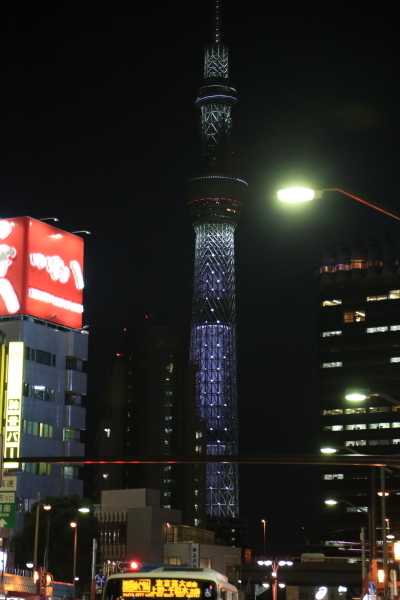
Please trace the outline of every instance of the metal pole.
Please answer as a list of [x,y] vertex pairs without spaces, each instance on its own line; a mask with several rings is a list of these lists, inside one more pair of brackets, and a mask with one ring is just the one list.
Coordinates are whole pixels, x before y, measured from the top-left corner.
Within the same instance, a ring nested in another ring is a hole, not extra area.
[[40,492],[38,492],[37,495],[36,517],[35,524],[34,550],[34,555],[33,559],[34,567],[34,573],[36,569],[37,571],[37,564],[38,542],[39,521],[40,505]]
[[76,569],[77,549],[77,538],[78,526],[76,523],[76,527],[74,529],[74,547],[73,566],[73,583],[74,597],[76,597],[75,592],[75,585]]
[[48,570],[48,566],[49,546],[49,540],[50,520],[50,516],[48,512],[46,516],[47,517],[46,522],[46,535],[45,556],[45,574],[47,574]]
[[376,467],[371,467],[371,496],[370,527],[370,533],[369,537],[370,545],[370,569],[371,567],[371,561],[376,559]]
[[96,592],[96,582],[95,578],[96,574],[96,569],[97,543],[97,539],[93,538],[92,557],[92,561],[91,582],[91,600],[95,600]]
[[380,467],[381,485],[381,512],[382,530],[383,552],[383,561],[384,583],[384,596],[387,596],[388,592],[388,567],[387,569],[388,561],[387,549],[386,526],[386,499],[385,492],[386,494],[385,485],[385,467]]
[[365,541],[365,527],[361,527],[360,537],[361,547],[362,568],[362,586],[364,583],[364,579],[366,575],[366,562]]

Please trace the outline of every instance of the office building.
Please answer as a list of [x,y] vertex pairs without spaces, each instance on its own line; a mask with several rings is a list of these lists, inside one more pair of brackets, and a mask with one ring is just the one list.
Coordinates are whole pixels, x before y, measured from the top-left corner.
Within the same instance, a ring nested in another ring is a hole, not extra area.
[[[319,348],[321,448],[336,448],[340,451],[379,455],[399,454],[400,445],[400,237],[385,237],[378,239],[371,238],[345,244],[323,255],[318,277],[319,295]],[[368,467],[346,466],[322,467],[321,478],[322,501],[332,498],[341,501],[336,505],[323,507],[322,526],[326,539],[353,540],[358,541],[360,527],[369,528],[369,520],[372,524],[370,535],[373,547],[374,529],[378,540],[382,540],[379,493],[380,488],[379,469]],[[387,499],[387,515],[391,532],[399,528],[400,511],[398,505],[399,471],[393,469],[385,471],[386,488],[391,492]],[[358,400],[347,400],[346,396],[359,393]]]
[[[21,528],[24,511],[29,511],[39,492],[43,500],[46,496],[82,494],[83,484],[79,477],[79,466],[68,463],[68,457],[84,455],[84,446],[80,440],[81,431],[85,429],[85,410],[82,400],[86,393],[87,330],[82,329],[83,261],[83,239],[30,217],[0,220],[0,268],[1,392],[2,430],[4,438],[4,456],[7,475],[17,477],[15,527],[0,530],[0,537],[9,538],[13,531]],[[65,465],[24,461],[36,457],[66,456]]]
[[[204,454],[205,425],[196,418],[194,393],[196,367],[188,364],[187,355],[188,339],[183,329],[153,325],[151,317],[146,317],[142,323],[124,330],[119,351],[113,358],[109,366],[105,388],[106,413],[100,424],[98,439],[99,456],[107,457],[137,457],[147,458]],[[156,463],[144,465],[99,465],[97,472],[97,497],[99,501],[102,492],[113,489],[134,488],[149,488],[161,491],[161,508],[182,509],[185,524],[198,525],[205,523],[204,480],[205,465],[184,465]]]
[[[200,111],[201,151],[198,174],[187,182],[185,197],[196,236],[195,243],[194,289],[193,295],[190,350],[190,362],[197,365],[199,370],[196,377],[196,407],[198,419],[205,422],[207,430],[206,450],[209,455],[236,455],[238,450],[236,343],[236,319],[234,253],[234,235],[247,187],[246,183],[236,176],[232,164],[232,127],[231,110],[237,100],[236,91],[231,85],[228,78],[228,48],[221,40],[220,1],[216,0],[211,42],[205,47],[204,78],[195,102]],[[206,478],[206,494],[207,514],[211,517],[238,517],[238,472],[235,463],[208,463]]]

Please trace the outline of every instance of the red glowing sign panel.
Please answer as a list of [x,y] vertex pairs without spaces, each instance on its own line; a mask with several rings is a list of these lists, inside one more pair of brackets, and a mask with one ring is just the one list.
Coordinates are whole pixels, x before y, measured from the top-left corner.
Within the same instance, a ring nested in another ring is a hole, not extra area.
[[82,328],[83,296],[83,260],[84,244],[83,239],[40,221],[27,217],[0,220],[0,315],[27,314],[73,328]]

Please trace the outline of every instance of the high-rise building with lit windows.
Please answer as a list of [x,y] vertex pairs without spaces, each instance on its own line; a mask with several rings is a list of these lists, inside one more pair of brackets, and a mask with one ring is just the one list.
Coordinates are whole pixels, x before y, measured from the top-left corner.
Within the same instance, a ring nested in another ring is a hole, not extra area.
[[[105,385],[106,413],[101,420],[98,436],[99,456],[140,457],[149,458],[153,456],[162,457],[203,454],[205,431],[204,425],[195,418],[194,381],[196,368],[188,363],[187,351],[188,341],[186,332],[179,328],[154,325],[151,318],[145,318],[143,322],[127,328],[123,331],[118,353],[110,360]],[[182,510],[185,524],[196,525],[205,520],[204,483],[204,465],[153,464],[145,465],[116,465],[99,465],[97,469],[96,495],[99,501],[103,490],[145,488],[160,490],[161,507]]]
[[[79,437],[85,428],[86,410],[83,405],[86,392],[86,363],[88,356],[88,332],[82,326],[83,298],[83,255],[84,243],[82,238],[30,217],[0,219],[0,406],[1,410],[0,431],[3,435],[6,477],[16,477],[16,511],[10,527],[0,531],[0,537],[9,538],[13,531],[21,529],[24,513],[30,509],[40,492],[42,499],[48,496],[83,494],[83,487],[78,464],[68,464],[68,457],[84,456],[84,445]],[[36,457],[65,456],[65,465],[23,461]]]
[[[232,164],[232,125],[231,110],[237,101],[236,92],[228,80],[228,48],[221,40],[220,1],[216,0],[211,42],[205,47],[204,64],[204,78],[195,102],[200,111],[201,149],[198,174],[186,183],[186,200],[196,237],[195,248],[194,286],[191,329],[190,361],[198,366],[196,385],[196,403],[197,417],[206,423],[207,433],[206,450],[209,455],[230,455],[234,458],[238,451],[236,352],[236,321],[234,247],[234,235],[248,184],[236,176]],[[206,479],[206,496],[207,514],[211,517],[238,517],[238,480],[237,465],[233,463],[208,463]]]
[[[343,245],[323,254],[318,280],[319,290],[319,359],[320,436],[321,448],[336,448],[345,453],[358,452],[364,454],[398,454],[400,450],[400,407],[386,398],[400,401],[400,238],[387,237],[379,239],[368,239]],[[374,503],[378,516],[380,503],[377,493],[380,489],[379,470],[368,467],[332,467],[321,468],[322,501],[329,499],[345,500],[334,506],[323,505],[322,524],[324,532],[342,530],[341,534],[331,534],[338,539],[358,539],[359,527],[368,526],[368,517],[356,507],[374,514]],[[399,492],[395,491],[387,498],[387,514],[392,528],[400,526]],[[399,489],[397,470],[386,471],[386,489]],[[365,400],[351,401],[345,399],[352,392],[368,396]],[[380,521],[378,517],[377,540],[381,539]]]

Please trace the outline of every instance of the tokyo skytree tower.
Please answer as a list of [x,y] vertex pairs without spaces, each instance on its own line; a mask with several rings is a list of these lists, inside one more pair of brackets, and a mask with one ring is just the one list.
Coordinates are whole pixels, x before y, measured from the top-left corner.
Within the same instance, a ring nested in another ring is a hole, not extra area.
[[[234,256],[234,234],[247,188],[247,183],[236,177],[233,172],[231,142],[232,129],[231,110],[236,101],[236,92],[228,81],[228,47],[221,42],[220,19],[220,0],[216,0],[211,44],[206,45],[204,61],[204,78],[195,103],[200,110],[201,142],[201,153],[198,175],[186,183],[186,199],[196,236],[195,249],[194,286],[191,329],[190,362],[198,365],[196,388],[196,403],[197,417],[206,423],[207,435],[206,446],[208,455],[236,455],[238,451],[235,283]],[[212,517],[238,517],[238,469],[235,463],[208,463],[206,474],[206,513]]]

